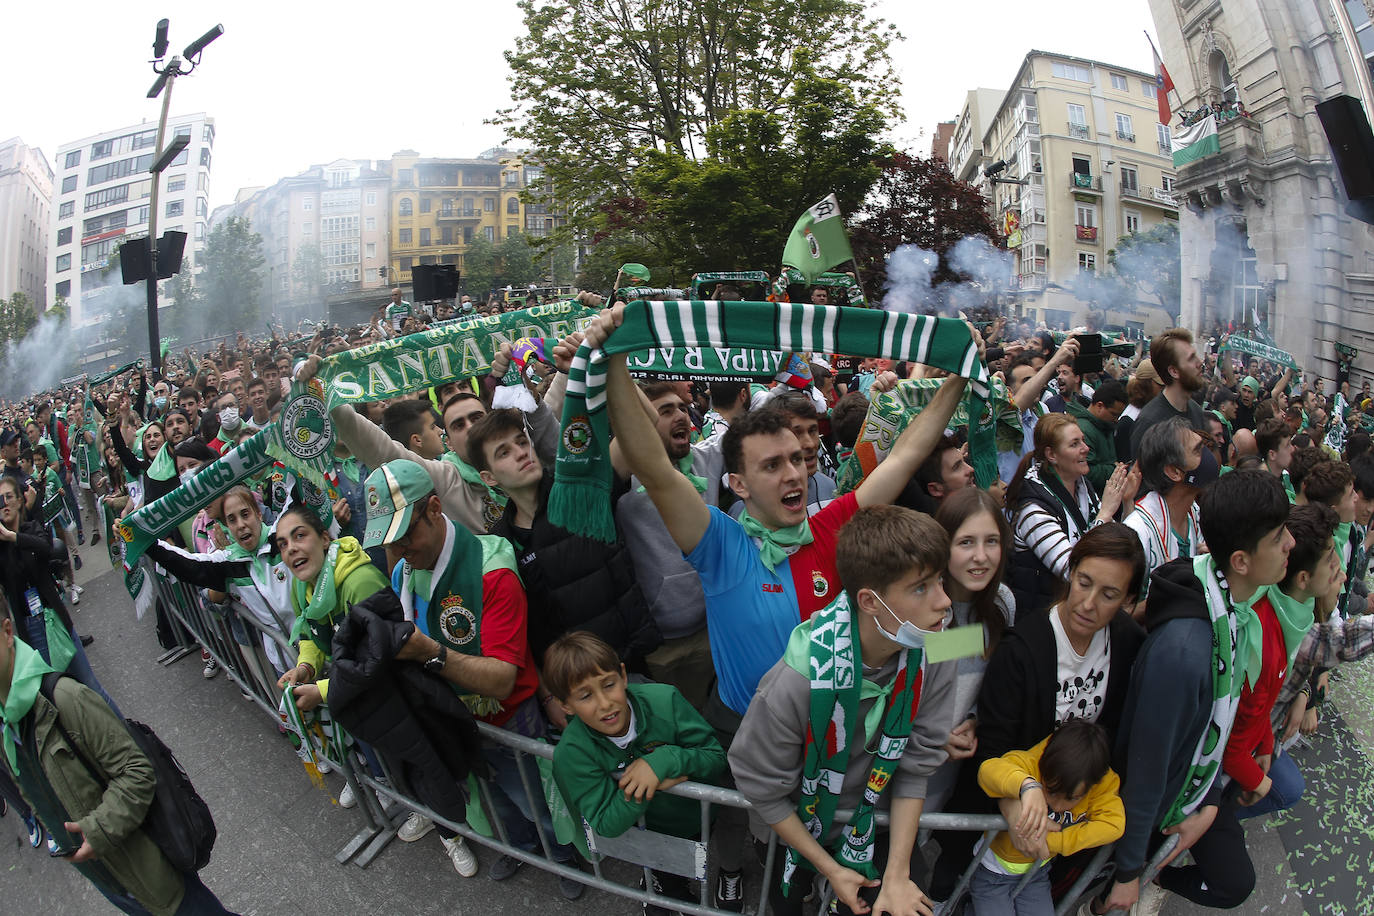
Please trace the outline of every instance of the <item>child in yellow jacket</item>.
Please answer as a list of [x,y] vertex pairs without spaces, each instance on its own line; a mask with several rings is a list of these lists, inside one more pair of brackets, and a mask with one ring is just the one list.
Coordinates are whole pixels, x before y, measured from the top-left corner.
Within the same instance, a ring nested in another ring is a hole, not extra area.
[[[997,799],[1011,829],[997,834],[984,855],[969,887],[975,916],[1052,916],[1054,911],[1048,868],[1049,859],[1114,842],[1124,833],[1125,818],[1118,777],[1110,768],[1110,746],[1104,729],[1093,723],[1076,720],[1064,723],[1052,735],[1028,751],[1016,751],[984,761],[978,772],[979,784],[989,796]],[[1033,877],[1016,893],[1027,873],[1033,871]]]

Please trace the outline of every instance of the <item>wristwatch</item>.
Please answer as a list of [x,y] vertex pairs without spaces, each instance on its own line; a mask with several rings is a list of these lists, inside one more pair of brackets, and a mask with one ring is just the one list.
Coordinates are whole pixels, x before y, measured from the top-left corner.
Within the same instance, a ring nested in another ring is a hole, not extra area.
[[448,652],[447,647],[441,644],[436,655],[422,664],[425,671],[433,674],[437,674],[441,673],[445,665]]

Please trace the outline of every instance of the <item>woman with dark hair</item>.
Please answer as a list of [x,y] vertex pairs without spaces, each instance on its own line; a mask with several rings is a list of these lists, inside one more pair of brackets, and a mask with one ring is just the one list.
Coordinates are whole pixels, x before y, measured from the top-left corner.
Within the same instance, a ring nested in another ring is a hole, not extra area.
[[133,451],[124,440],[118,422],[110,425],[111,444],[120,460],[130,481],[137,477],[137,484],[129,488],[137,506],[148,505],[175,489],[181,482],[177,479],[174,449],[167,448],[164,426],[154,419],[136,431]]
[[1129,472],[1120,464],[1108,481],[1101,500],[1087,479],[1089,447],[1076,421],[1066,414],[1050,413],[1038,420],[1034,435],[1034,450],[1024,455],[1007,491],[1006,502],[1014,534],[1013,550],[1006,580],[1016,599],[1017,615],[1046,608],[1069,576],[1069,554],[1075,543],[1090,529],[1113,519],[1121,505],[1131,505],[1140,481],[1138,470]]
[[1099,723],[1114,737],[1129,683],[1131,669],[1145,634],[1127,611],[1142,587],[1146,560],[1137,534],[1121,523],[1109,522],[1091,529],[1079,539],[1068,556],[1069,576],[1064,596],[1049,611],[1018,614],[1015,626],[1006,632],[989,661],[979,697],[978,747],[974,758],[980,761],[1039,743],[1064,721],[1083,719]]
[[[993,803],[977,784],[977,767],[968,762],[977,749],[977,701],[989,659],[1015,618],[1015,601],[1003,580],[1012,534],[998,501],[989,492],[969,486],[943,499],[934,518],[950,536],[950,555],[943,586],[952,603],[950,626],[982,625],[985,653],[956,661],[954,727],[944,748],[950,757],[927,781],[927,810],[953,810],[963,812],[994,812]],[[931,894],[937,899],[947,898],[968,862],[976,836],[966,832],[942,831],[935,834],[942,852],[935,866]]]

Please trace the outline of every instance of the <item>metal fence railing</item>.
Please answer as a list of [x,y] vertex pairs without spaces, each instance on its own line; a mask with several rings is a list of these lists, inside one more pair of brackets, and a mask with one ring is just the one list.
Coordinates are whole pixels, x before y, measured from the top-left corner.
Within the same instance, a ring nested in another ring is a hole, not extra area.
[[[537,817],[533,819],[540,849],[532,853],[512,843],[492,798],[493,786],[485,779],[476,780],[482,807],[495,836],[479,833],[467,823],[446,819],[410,795],[382,756],[380,776],[359,765],[353,753],[325,755],[351,788],[364,824],[335,855],[336,862],[367,866],[385,849],[408,816],[414,811],[468,840],[558,876],[627,898],[695,916],[728,916],[730,912],[712,907],[708,870],[713,807],[751,810],[751,804],[737,791],[688,781],[667,791],[699,802],[701,807],[701,840],[682,839],[639,829],[619,838],[600,837],[583,824],[591,855],[590,873],[552,859],[552,841]],[[281,628],[266,627],[232,597],[226,605],[212,605],[197,589],[169,577],[147,559],[142,560],[165,610],[183,626],[177,629],[182,644],[159,659],[165,666],[187,655],[199,643],[253,702],[280,725],[278,679],[280,674],[264,647],[271,644],[289,664],[297,655]],[[969,831],[983,834],[974,855],[948,902],[935,910],[937,915],[954,912],[990,840],[1007,825],[1002,816],[931,812],[921,815],[921,830]],[[540,787],[529,780],[523,758],[553,758],[554,745],[478,722],[483,739],[511,750],[517,761],[529,811],[538,811],[545,803]],[[1057,916],[1072,913],[1111,872],[1109,845],[1100,849],[1056,908]],[[652,893],[651,868],[700,881],[698,902],[690,903]],[[777,836],[769,830],[756,913],[766,913],[775,868],[781,865]],[[644,887],[619,881],[606,873],[604,859],[625,861],[643,873]],[[1152,859],[1142,881],[1148,881],[1178,840],[1172,836]],[[830,898],[829,887],[821,887],[822,914]],[[879,826],[886,826],[886,814],[878,815]]]

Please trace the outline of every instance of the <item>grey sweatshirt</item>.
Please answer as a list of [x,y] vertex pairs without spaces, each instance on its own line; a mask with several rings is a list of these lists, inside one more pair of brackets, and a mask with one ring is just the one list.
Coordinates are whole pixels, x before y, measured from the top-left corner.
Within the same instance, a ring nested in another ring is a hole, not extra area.
[[636,577],[660,632],[665,639],[674,639],[694,634],[706,626],[706,602],[699,575],[686,560],[667,529],[648,493],[640,490],[637,480],[632,479],[630,489],[616,504],[615,517],[634,565]]
[[[729,761],[739,791],[753,804],[764,824],[778,823],[796,810],[805,749],[804,745],[809,715],[810,681],[780,660],[762,679],[729,752]],[[879,801],[879,810],[888,810],[891,798],[925,798],[927,779],[947,757],[944,747],[956,722],[955,695],[956,663],[926,665],[918,713],[898,771]],[[859,803],[874,758],[862,740],[851,740],[839,808],[853,808]],[[896,655],[869,679],[878,684],[887,684],[896,676]],[[875,700],[871,698],[859,703],[860,723]],[[826,838],[827,842],[838,834],[841,824],[834,823]],[[869,736],[868,746],[876,746],[877,736]]]

